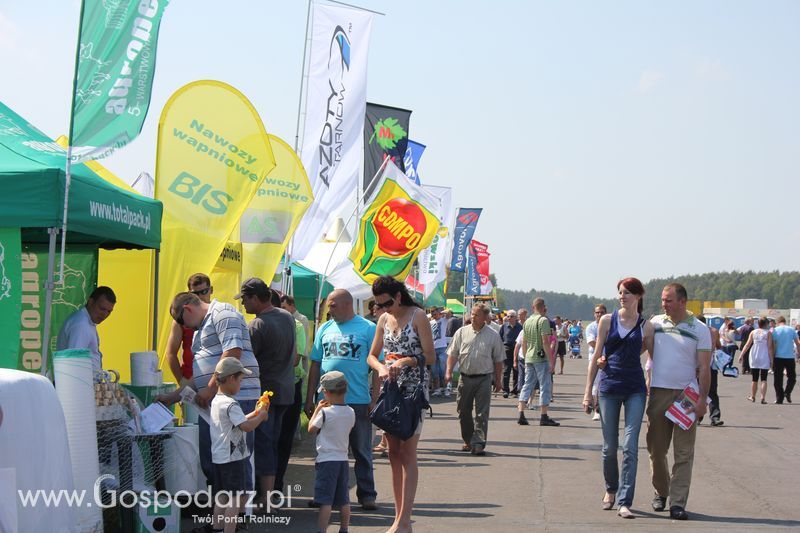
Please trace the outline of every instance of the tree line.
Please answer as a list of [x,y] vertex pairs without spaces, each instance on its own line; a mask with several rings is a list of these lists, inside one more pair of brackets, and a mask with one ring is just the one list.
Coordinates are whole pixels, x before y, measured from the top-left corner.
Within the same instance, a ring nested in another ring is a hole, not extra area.
[[[661,312],[660,297],[661,291],[665,285],[675,282],[683,284],[687,289],[689,298],[703,301],[714,300],[733,300],[743,298],[767,299],[770,308],[785,309],[800,308],[800,271],[781,272],[776,270],[769,272],[746,271],[720,272],[652,279],[645,283],[644,314],[648,316]],[[542,296],[548,304],[548,313],[551,317],[557,315],[571,319],[592,320],[594,306],[599,303],[604,303],[610,311],[618,307],[616,298],[604,299],[581,294],[531,290],[527,291],[502,289],[498,287],[498,307],[505,309],[530,308],[533,297]]]

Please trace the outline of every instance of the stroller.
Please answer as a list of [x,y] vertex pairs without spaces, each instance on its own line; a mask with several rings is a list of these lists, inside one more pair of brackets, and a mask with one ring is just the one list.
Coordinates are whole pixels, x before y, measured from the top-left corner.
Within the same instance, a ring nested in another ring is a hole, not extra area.
[[576,336],[569,338],[569,342],[571,354],[571,358],[581,358],[581,347],[580,338]]

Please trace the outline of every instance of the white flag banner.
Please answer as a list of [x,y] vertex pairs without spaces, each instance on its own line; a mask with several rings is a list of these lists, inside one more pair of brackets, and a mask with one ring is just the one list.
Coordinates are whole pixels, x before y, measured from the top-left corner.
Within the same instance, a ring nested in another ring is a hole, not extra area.
[[368,47],[372,21],[372,15],[366,11],[337,6],[314,4],[309,70],[306,100],[306,111],[301,158],[313,190],[314,200],[294,234],[291,252],[292,260],[303,260],[346,205],[353,205],[347,201],[355,196],[362,157],[364,118],[366,109],[366,91]]
[[421,252],[418,259],[419,267],[418,282],[423,285],[425,298],[429,297],[439,283],[446,279],[446,267],[449,263],[452,246],[452,238],[455,220],[455,213],[452,202],[452,188],[429,185],[422,185],[423,189],[439,201],[439,208],[437,214],[440,220],[440,227],[430,246]]

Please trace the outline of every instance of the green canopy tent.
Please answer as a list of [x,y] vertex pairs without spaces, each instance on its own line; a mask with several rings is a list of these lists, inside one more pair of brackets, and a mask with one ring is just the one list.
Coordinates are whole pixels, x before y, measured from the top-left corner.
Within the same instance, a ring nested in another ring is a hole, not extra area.
[[320,292],[320,283],[323,283],[321,297],[324,298],[333,290],[333,286],[326,281],[323,282],[322,275],[297,263],[292,263],[292,287],[296,305],[299,311],[314,321],[316,309],[317,299]]
[[[20,228],[22,243],[49,243],[44,328],[44,339],[50,338],[50,310],[54,285],[54,268],[56,252],[56,241],[62,225],[66,179],[66,151],[44,134],[0,102],[0,188],[3,192],[0,202],[0,228]],[[71,169],[71,181],[69,197],[67,243],[86,244],[104,248],[145,248],[156,249],[160,247],[162,207],[161,203],[110,184],[83,164],[72,164]],[[42,343],[42,372],[46,372],[48,343]]]

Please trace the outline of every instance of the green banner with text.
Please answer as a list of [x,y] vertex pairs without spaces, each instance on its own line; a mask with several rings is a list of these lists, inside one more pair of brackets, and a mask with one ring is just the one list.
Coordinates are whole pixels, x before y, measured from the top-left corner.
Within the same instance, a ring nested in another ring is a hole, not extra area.
[[14,317],[19,317],[21,312],[21,273],[20,269],[21,237],[19,228],[0,228],[0,318],[0,368],[17,368],[17,352],[20,336],[20,322]]
[[[19,345],[17,364],[13,367],[23,370],[39,372],[42,366],[42,351],[44,332],[44,317],[45,311],[48,249],[43,245],[27,245],[22,247],[21,260],[21,313],[18,313]],[[65,283],[61,286],[56,286],[53,291],[51,327],[48,352],[48,368],[52,369],[52,355],[55,350],[57,336],[63,322],[74,312],[84,305],[97,282],[97,251],[92,248],[75,246],[67,249],[64,271]]]
[[160,22],[169,0],[124,1],[83,0],[80,24],[79,43],[76,60],[76,74],[72,108],[72,124],[70,136],[73,161],[81,161],[103,158],[129,143],[139,135],[149,107],[155,69],[157,44]]

